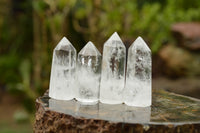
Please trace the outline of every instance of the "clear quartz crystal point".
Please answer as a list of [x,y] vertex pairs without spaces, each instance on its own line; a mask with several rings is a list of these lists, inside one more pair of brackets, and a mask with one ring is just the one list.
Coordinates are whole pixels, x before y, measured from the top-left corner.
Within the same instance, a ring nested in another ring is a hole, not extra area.
[[118,104],[123,103],[123,92],[125,83],[125,71],[126,53],[126,49],[122,41],[117,33],[116,32],[105,42],[103,50],[102,69],[101,79],[100,92],[100,100],[102,103],[113,104]]
[[92,42],[88,42],[83,49],[79,52],[77,62],[77,70],[78,88],[78,93],[76,98],[77,100],[86,104],[94,104],[98,102],[99,98],[100,79],[101,73],[101,55],[97,48],[96,48]]
[[151,86],[151,68],[152,64],[151,55],[151,51],[147,45],[141,37],[138,37],[133,43],[128,50],[127,72],[126,75],[126,84],[124,94],[125,105],[126,104],[130,106],[134,106],[143,107],[150,106],[151,104],[152,87]]
[[75,98],[75,89],[76,89],[74,81],[75,81],[75,76],[76,58],[76,50],[66,37],[63,37],[62,39],[55,48],[53,52],[53,57],[52,61],[51,74],[50,83],[49,96],[52,98],[60,100],[70,100],[74,98]]

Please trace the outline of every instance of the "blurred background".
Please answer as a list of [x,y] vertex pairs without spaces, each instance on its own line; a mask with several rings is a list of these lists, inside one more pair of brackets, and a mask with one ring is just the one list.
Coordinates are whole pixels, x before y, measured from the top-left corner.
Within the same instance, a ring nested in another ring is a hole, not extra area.
[[153,89],[163,89],[177,93],[191,96],[196,98],[200,98],[200,9],[200,0],[105,0],[0,0],[0,92],[0,133],[21,133],[32,132],[32,125],[34,121],[34,117],[35,107],[34,103],[36,98],[42,95],[47,90],[49,85],[51,62],[53,49],[64,35],[69,39],[78,51],[90,40],[93,42],[102,53],[103,44],[110,36],[113,32],[117,31],[127,47],[140,35],[148,44],[152,51],[153,61]]

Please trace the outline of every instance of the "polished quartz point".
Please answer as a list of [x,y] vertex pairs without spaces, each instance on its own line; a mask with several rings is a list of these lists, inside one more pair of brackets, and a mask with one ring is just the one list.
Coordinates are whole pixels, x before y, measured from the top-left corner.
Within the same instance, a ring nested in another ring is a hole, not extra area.
[[141,37],[138,37],[130,47],[128,50],[127,72],[126,75],[126,84],[124,94],[125,105],[126,104],[130,106],[134,106],[143,107],[150,106],[152,102],[151,101],[152,92],[151,81],[151,70],[152,62],[151,55],[151,51],[147,45]]
[[76,89],[75,82],[75,76],[76,58],[76,50],[66,37],[63,37],[62,39],[55,48],[53,52],[53,57],[52,62],[51,73],[49,95],[52,98],[60,100],[69,100],[74,98],[75,96]]
[[77,62],[77,69],[78,93],[76,98],[77,100],[86,104],[94,104],[98,102],[99,98],[100,77],[101,75],[101,55],[97,48],[96,48],[92,42],[88,42],[83,49],[79,52]]
[[103,50],[102,69],[101,79],[100,90],[100,100],[102,103],[113,104],[118,104],[123,103],[123,98],[122,100],[123,95],[123,91],[125,83],[125,71],[126,53],[126,49],[122,41],[117,33],[116,32],[105,42]]

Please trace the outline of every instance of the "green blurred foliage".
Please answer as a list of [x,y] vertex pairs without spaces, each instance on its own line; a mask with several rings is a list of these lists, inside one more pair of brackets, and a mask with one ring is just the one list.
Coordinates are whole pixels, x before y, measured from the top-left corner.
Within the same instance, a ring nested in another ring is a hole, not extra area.
[[[33,0],[24,0],[17,5],[20,10],[15,9],[16,3],[4,0],[3,4],[0,3],[0,45],[1,43],[0,52],[0,72],[2,76],[0,78],[0,85],[5,87],[9,91],[22,96],[22,100],[25,107],[31,114],[34,110],[34,102],[35,98],[42,94],[48,87],[51,64],[52,51],[55,46],[62,37],[65,36],[71,41],[78,51],[82,48],[87,41],[91,40],[102,51],[103,42],[114,32],[117,31],[121,36],[124,41],[128,40],[133,41],[137,36],[141,36],[149,43],[153,53],[157,52],[164,42],[173,41],[170,32],[170,26],[174,23],[181,21],[200,21],[200,1],[198,0],[145,0]],[[4,9],[5,5],[9,8]]]
[[26,112],[23,110],[16,110],[13,117],[14,117],[14,120],[18,123],[23,123],[28,122],[28,116],[27,112]]

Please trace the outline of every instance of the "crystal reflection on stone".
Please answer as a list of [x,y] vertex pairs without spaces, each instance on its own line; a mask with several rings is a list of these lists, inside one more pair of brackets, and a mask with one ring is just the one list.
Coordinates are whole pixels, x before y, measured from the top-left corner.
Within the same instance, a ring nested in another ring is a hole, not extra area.
[[73,116],[77,115],[76,114],[76,111],[75,113],[77,102],[75,100],[71,100],[67,101],[61,100],[49,99],[49,106],[50,110],[56,111],[62,113],[69,114]]
[[125,106],[124,119],[125,117],[124,121],[128,123],[148,123],[150,122],[151,114],[151,107],[137,107],[129,106]]
[[123,122],[124,120],[124,116],[125,106],[126,105],[122,104],[113,105],[100,103],[99,106],[99,118],[102,119],[115,122]]
[[79,116],[89,118],[98,118],[99,104],[99,103],[91,105],[87,105],[82,103],[83,102],[78,102],[77,100],[76,105],[76,116]]
[[128,106],[124,104],[111,105],[107,104],[100,103],[93,105],[85,105],[75,100],[65,101],[61,100],[49,99],[49,106],[50,110],[51,110],[62,113],[71,115],[75,117],[83,117],[87,119],[88,118],[99,119],[106,120],[114,122],[136,123],[143,123],[145,124],[150,122],[151,112],[151,107],[134,107]]

